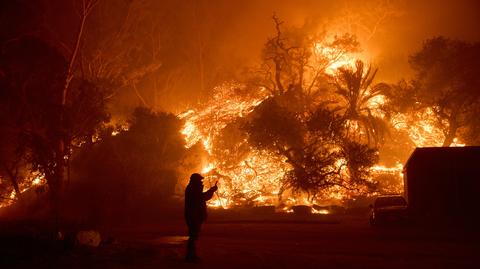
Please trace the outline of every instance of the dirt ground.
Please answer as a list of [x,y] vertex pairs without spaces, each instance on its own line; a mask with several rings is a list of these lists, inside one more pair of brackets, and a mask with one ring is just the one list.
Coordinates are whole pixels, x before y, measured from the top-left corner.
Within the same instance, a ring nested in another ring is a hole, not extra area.
[[183,261],[185,241],[185,227],[181,221],[173,221],[152,225],[118,227],[109,231],[115,240],[96,248],[79,248],[67,249],[56,247],[45,247],[42,243],[22,245],[22,239],[12,237],[10,244],[19,243],[10,249],[5,248],[5,239],[0,250],[0,268],[480,268],[478,261],[479,247],[479,235],[465,230],[401,227],[370,228],[365,218],[340,217],[333,219],[326,218],[322,219],[256,220],[227,220],[211,219],[204,227],[198,246],[202,261],[197,264],[188,264]]

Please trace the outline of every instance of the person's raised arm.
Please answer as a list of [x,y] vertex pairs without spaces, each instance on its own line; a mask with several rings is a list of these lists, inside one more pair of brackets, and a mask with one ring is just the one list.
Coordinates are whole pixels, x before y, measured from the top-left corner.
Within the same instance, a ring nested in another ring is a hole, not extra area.
[[203,197],[205,201],[206,201],[210,200],[213,196],[214,192],[217,191],[218,187],[217,186],[218,181],[217,181],[214,186],[210,188],[210,189],[203,193]]

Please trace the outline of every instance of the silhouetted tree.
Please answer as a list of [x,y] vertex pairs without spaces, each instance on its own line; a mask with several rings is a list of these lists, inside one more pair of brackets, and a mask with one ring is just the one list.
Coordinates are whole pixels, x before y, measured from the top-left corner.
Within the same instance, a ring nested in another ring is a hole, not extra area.
[[472,44],[457,40],[453,40],[442,37],[436,37],[425,41],[421,50],[410,56],[410,64],[415,72],[414,86],[416,91],[416,99],[422,107],[430,107],[434,112],[438,120],[438,125],[442,130],[445,136],[443,146],[449,146],[460,132],[467,134],[464,138],[478,141],[478,113],[480,109],[480,80],[478,73],[480,66],[480,43]]
[[13,188],[16,198],[20,199],[20,189],[19,185],[24,177],[24,172],[27,166],[27,159],[28,151],[26,145],[26,141],[23,136],[23,130],[22,125],[17,123],[22,122],[23,115],[23,110],[19,105],[17,93],[8,89],[10,82],[8,78],[7,62],[4,55],[0,54],[0,178],[2,178],[2,187],[0,190],[0,199],[11,199],[10,197],[6,197]]
[[249,131],[249,140],[252,145],[261,148],[267,148],[275,151],[280,154],[287,156],[285,157],[293,156],[295,149],[300,149],[304,143],[304,133],[305,131],[301,122],[297,119],[293,113],[278,104],[275,98],[269,98],[256,107],[250,116],[252,120],[247,125],[247,131]]
[[[285,175],[284,182],[286,188],[309,193],[312,199],[320,192],[328,187],[337,186],[352,188],[365,183],[368,175],[368,170],[376,161],[377,150],[347,139],[346,134],[344,119],[329,109],[320,107],[304,122],[298,119],[292,112],[278,104],[275,98],[269,98],[257,107],[249,116],[249,120],[245,127],[248,137],[248,142],[254,147],[271,151],[284,156],[293,169]],[[341,173],[348,167],[347,173]]]
[[415,88],[412,83],[403,79],[398,82],[393,84],[387,85],[386,84],[381,93],[382,95],[386,96],[384,104],[380,107],[382,111],[385,115],[386,120],[390,120],[396,113],[408,114],[414,111],[420,107],[416,102],[416,93]]
[[182,127],[182,121],[172,114],[162,113],[154,113],[145,108],[137,108],[132,116],[128,130],[122,131],[114,136],[111,135],[111,129],[106,129],[97,142],[86,145],[79,149],[73,160],[72,173],[72,186],[69,194],[73,212],[78,212],[83,217],[95,222],[99,222],[107,220],[125,220],[138,215],[148,216],[161,215],[161,212],[153,212],[160,207],[175,207],[175,204],[170,202],[175,194],[175,188],[181,174],[179,170],[183,161],[192,150],[185,148],[185,143],[180,131]]
[[351,184],[364,184],[368,181],[370,174],[370,168],[378,162],[378,151],[374,148],[372,148],[367,145],[359,143],[355,141],[351,141],[345,140],[341,145],[340,156],[346,161],[346,165],[348,170],[349,178]]
[[[1,82],[2,86],[1,91],[2,98],[1,109],[9,113],[2,116],[4,126],[14,132],[15,151],[19,154],[17,160],[27,160],[31,170],[41,172],[45,175],[54,206],[58,206],[63,184],[65,180],[63,172],[59,170],[58,166],[67,167],[68,162],[73,146],[81,144],[95,136],[97,127],[109,119],[106,110],[106,97],[108,93],[90,82],[79,79],[74,79],[70,82],[64,106],[62,105],[64,81],[67,63],[64,58],[58,51],[39,39],[31,37],[27,37],[11,41],[5,44],[0,57]],[[59,152],[59,139],[65,148]],[[57,157],[62,153],[62,158]],[[15,161],[12,155],[11,161]]]
[[374,79],[377,71],[372,69],[370,65],[367,69],[362,61],[356,61],[355,68],[347,67],[342,67],[338,70],[338,74],[335,78],[336,93],[341,99],[340,107],[341,112],[347,123],[348,136],[360,141],[365,138],[369,144],[375,143],[376,144],[380,143],[384,137],[388,129],[385,122],[381,117],[374,115],[368,103],[374,98],[382,94],[388,86],[383,83],[372,85]]
[[240,160],[247,156],[250,151],[250,146],[247,141],[247,133],[242,129],[245,123],[245,118],[239,118],[234,121],[226,125],[219,133],[214,139],[212,143],[212,155],[214,156],[215,160],[219,160],[217,166],[224,170],[229,170],[239,165],[238,160]]
[[[366,179],[366,167],[370,167],[376,150],[365,145],[361,150],[354,151],[360,158],[359,163],[355,163],[356,159],[350,158],[353,144],[348,134],[347,119],[355,115],[341,116],[338,109],[328,105],[333,99],[326,90],[327,82],[331,77],[325,70],[347,53],[358,50],[358,43],[354,37],[349,35],[335,37],[333,41],[327,42],[324,35],[311,34],[310,25],[306,24],[302,29],[285,29],[282,22],[274,15],[275,35],[267,40],[262,55],[262,65],[254,81],[270,92],[271,97],[265,100],[250,113],[245,128],[248,134],[248,142],[256,148],[268,150],[284,156],[293,169],[284,178],[285,187],[307,192],[314,198],[320,191],[332,186],[338,185],[350,188],[354,184]],[[355,89],[340,89],[340,82],[338,88],[341,96],[347,96],[349,90],[365,94],[366,89],[370,90],[370,84],[375,74],[365,73],[361,62],[361,70],[357,73],[345,68],[341,71],[350,84],[360,74],[360,85]],[[348,172],[343,172],[348,165]],[[345,162],[338,162],[343,158]],[[373,92],[372,97],[378,94]]]
[[306,110],[313,110],[323,92],[322,88],[326,82],[326,76],[325,71],[327,67],[338,60],[347,53],[357,51],[359,45],[354,36],[349,35],[337,36],[331,41],[326,40],[325,35],[317,33],[310,28],[316,28],[307,23],[301,28],[288,28],[283,26],[284,22],[274,15],[275,35],[267,40],[262,52],[262,63],[259,69],[255,71],[251,82],[268,90],[274,97],[285,96],[285,102],[290,104],[286,107],[292,110],[296,110],[302,113]]
[[27,145],[31,150],[31,160],[35,166],[41,166],[48,178],[49,185],[54,183],[55,152],[55,142],[59,137],[61,132],[59,126],[59,115],[61,95],[62,77],[65,71],[66,64],[65,60],[57,51],[36,38],[24,38],[4,44],[1,57],[1,65],[3,85],[2,89],[4,100],[3,107],[9,114],[3,116],[12,124],[10,129],[15,131],[15,135],[19,139],[23,137],[23,141],[17,140],[18,145]]
[[[26,147],[26,141],[22,139],[22,135],[17,128],[13,127],[8,123],[9,119],[3,119],[6,117],[11,116],[4,111],[0,112],[3,116],[0,122],[0,178],[5,182],[1,188],[0,186],[0,199],[13,199],[6,196],[10,195],[9,190],[14,190],[16,200],[21,200],[21,194],[20,185],[25,179],[29,172],[28,159],[28,151]],[[10,184],[6,184],[7,181]]]

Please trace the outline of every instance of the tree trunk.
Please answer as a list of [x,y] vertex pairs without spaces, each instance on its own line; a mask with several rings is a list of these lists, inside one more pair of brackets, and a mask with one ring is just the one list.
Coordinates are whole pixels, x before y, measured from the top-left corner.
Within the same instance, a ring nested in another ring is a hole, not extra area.
[[59,116],[59,124],[58,141],[56,142],[55,155],[56,155],[55,160],[56,165],[54,169],[54,174],[51,176],[46,178],[49,184],[53,206],[53,212],[55,220],[56,230],[59,231],[60,225],[60,215],[61,195],[64,178],[65,168],[65,156],[67,156],[66,134],[65,111],[69,87],[74,75],[74,70],[81,42],[84,32],[87,17],[92,9],[96,4],[98,0],[82,0],[81,18],[73,50],[68,63],[68,67],[63,87],[60,103],[61,106]]
[[449,147],[453,142],[456,136],[456,128],[449,128],[449,130],[446,136],[445,137],[444,141],[442,145],[442,147]]
[[444,141],[442,146],[445,147],[449,147],[453,142],[456,136],[456,132],[458,128],[458,124],[457,124],[456,120],[452,119],[453,117],[453,115],[449,121],[449,125],[448,132],[446,133]]
[[[20,202],[21,198],[21,194],[18,182],[18,174],[16,169],[10,169],[8,165],[4,163],[3,168],[5,172],[6,172],[13,187],[17,198]],[[15,170],[15,172],[12,171]]]
[[16,196],[19,201],[21,201],[21,194],[20,189],[18,183],[17,177],[15,176],[9,176],[10,178],[10,180],[15,191]]

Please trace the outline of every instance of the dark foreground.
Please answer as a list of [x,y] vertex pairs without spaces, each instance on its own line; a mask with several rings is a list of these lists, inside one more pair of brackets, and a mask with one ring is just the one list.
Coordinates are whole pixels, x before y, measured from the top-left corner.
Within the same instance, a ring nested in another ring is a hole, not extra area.
[[322,220],[288,220],[264,222],[254,221],[222,221],[213,219],[205,225],[198,247],[202,262],[198,264],[186,264],[183,260],[185,239],[183,223],[178,221],[132,228],[128,226],[109,230],[115,239],[96,248],[84,248],[80,247],[66,248],[39,240],[34,241],[20,236],[2,237],[0,253],[0,268],[243,268],[431,268],[480,268],[478,260],[479,248],[478,233],[452,229],[445,230],[402,227],[371,228],[363,218],[342,217],[334,221]]

